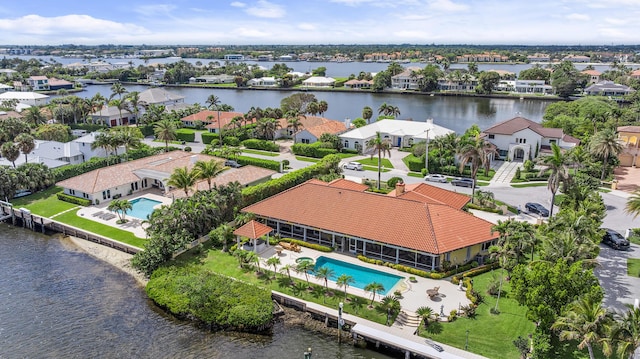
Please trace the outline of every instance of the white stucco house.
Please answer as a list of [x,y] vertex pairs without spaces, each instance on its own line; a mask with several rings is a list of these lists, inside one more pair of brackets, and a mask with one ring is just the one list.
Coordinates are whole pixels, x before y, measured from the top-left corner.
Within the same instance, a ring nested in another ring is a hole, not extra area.
[[175,94],[168,91],[163,88],[151,88],[141,92],[140,91],[139,98],[140,103],[147,105],[152,104],[169,106],[179,104],[184,102],[185,97],[180,95]]
[[335,83],[335,79],[334,79],[330,77],[312,76],[307,79],[303,80],[302,83],[303,87],[332,87]]
[[551,144],[555,143],[562,149],[568,149],[574,147],[580,143],[578,139],[563,133],[563,130],[559,128],[545,128],[541,124],[522,117],[516,117],[509,120],[501,122],[483,131],[481,135],[485,140],[496,146],[500,158],[512,161],[522,161],[535,158],[541,154],[550,152]]
[[119,110],[116,106],[104,106],[101,110],[90,113],[89,115],[92,119],[94,123],[101,123],[105,124],[110,127],[132,124],[136,121],[135,115],[126,109]]
[[419,88],[418,84],[420,79],[424,77],[424,76],[420,74],[422,69],[419,67],[408,67],[402,72],[398,74],[391,77],[391,86],[393,89],[414,90],[420,89]]
[[275,77],[263,77],[259,78],[254,78],[247,81],[247,86],[266,87],[277,87],[278,83]]
[[48,104],[50,96],[32,92],[12,91],[8,91],[0,94],[0,102],[15,100],[19,103],[21,103],[32,106],[39,106]]
[[384,119],[339,135],[345,149],[356,150],[360,152],[364,151],[366,146],[366,142],[374,138],[379,131],[382,138],[388,140],[395,147],[409,147],[415,143],[427,141],[427,135],[430,141],[437,137],[446,135],[454,131],[433,123],[433,119],[429,119],[424,122],[400,120]]

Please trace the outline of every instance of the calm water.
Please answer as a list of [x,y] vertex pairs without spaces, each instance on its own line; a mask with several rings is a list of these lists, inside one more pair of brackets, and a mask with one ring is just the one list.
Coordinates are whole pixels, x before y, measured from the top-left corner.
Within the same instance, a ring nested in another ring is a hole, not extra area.
[[[545,108],[552,102],[531,100],[437,96],[390,94],[380,94],[368,92],[355,93],[333,92],[309,92],[315,94],[317,99],[326,101],[329,105],[325,117],[336,120],[354,119],[361,117],[363,106],[370,106],[374,111],[374,117],[377,116],[377,110],[382,103],[398,106],[401,112],[400,119],[412,119],[416,121],[424,121],[429,118],[433,118],[436,124],[461,133],[475,123],[482,129],[488,128],[494,124],[518,116],[523,116],[537,122],[541,121]],[[236,111],[246,113],[252,106],[264,108],[269,107],[279,107],[282,99],[294,93],[286,91],[261,91],[225,89],[182,88],[164,87],[168,91],[185,96],[185,103],[198,103],[205,106],[208,96],[213,94],[219,97],[221,101],[234,107]],[[110,85],[89,85],[84,91],[74,94],[80,97],[87,98],[99,93],[106,97],[111,95]],[[145,91],[148,86],[125,86],[130,91]]]
[[0,358],[301,358],[306,348],[313,347],[313,358],[390,358],[379,353],[357,349],[348,345],[338,346],[334,338],[277,323],[272,335],[262,336],[227,333],[209,333],[170,318],[156,308],[148,301],[144,292],[128,275],[76,249],[66,241],[0,223],[0,288]]
[[369,284],[375,281],[383,285],[385,291],[380,294],[385,295],[390,292],[395,285],[402,279],[402,277],[356,265],[338,260],[337,260],[321,256],[319,256],[315,265],[315,271],[322,267],[326,267],[331,268],[335,274],[328,279],[336,281],[339,276],[343,274],[349,275],[354,279],[354,283],[350,286],[363,289]]

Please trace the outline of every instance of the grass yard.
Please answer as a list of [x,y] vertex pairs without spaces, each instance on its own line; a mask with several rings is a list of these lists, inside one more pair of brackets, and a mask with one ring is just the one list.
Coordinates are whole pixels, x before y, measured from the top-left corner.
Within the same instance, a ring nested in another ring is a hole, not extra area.
[[314,158],[301,156],[295,156],[296,159],[301,161],[310,162],[316,163],[320,161],[321,159]]
[[279,153],[277,152],[272,152],[259,150],[251,149],[243,149],[242,151],[244,155],[244,153],[261,155],[266,156],[275,157],[279,156]]
[[353,157],[358,156],[358,154],[354,153],[339,153],[335,154],[337,155],[342,159],[350,158]]
[[640,259],[634,258],[628,258],[627,261],[627,273],[629,276],[636,277],[640,277]]
[[[420,335],[456,347],[464,349],[468,329],[468,350],[475,353],[491,358],[519,358],[519,354],[512,342],[520,336],[527,338],[528,334],[534,331],[535,325],[526,318],[527,309],[521,306],[514,300],[508,297],[510,287],[508,282],[504,282],[502,296],[499,302],[500,315],[489,314],[490,309],[495,307],[496,298],[486,294],[486,290],[492,278],[492,271],[473,278],[474,282],[474,288],[482,294],[485,300],[477,309],[476,319],[460,318],[451,323],[431,323],[426,330],[422,326]],[[431,308],[437,312],[439,308],[435,305]],[[498,271],[494,271],[497,276]]]
[[29,209],[34,214],[46,217],[50,217],[56,214],[78,206],[78,205],[58,200],[56,194],[64,190],[60,187],[54,186],[44,191],[38,192],[34,194],[13,200],[12,203],[15,208],[21,208],[23,207]]
[[[378,170],[377,164],[375,167],[371,166],[363,166],[364,171],[365,170],[377,172]],[[381,170],[382,173],[388,172],[392,171],[390,169],[386,168],[383,167]]]
[[[378,163],[378,159],[379,158],[375,157],[373,158],[369,158],[363,159],[356,161],[366,166],[371,166],[375,167],[377,172]],[[381,162],[382,167],[392,169],[394,168],[389,159],[383,158],[382,157]]]
[[124,230],[100,223],[78,216],[75,210],[73,210],[56,217],[55,220],[75,227],[101,235],[142,249],[146,241],[145,239],[136,237],[133,233]]
[[536,187],[542,187],[547,186],[547,182],[546,181],[544,182],[536,182],[521,184],[512,184],[511,187],[516,188]]
[[413,177],[419,178],[423,178],[424,177],[421,173],[415,172],[408,172],[408,176]]

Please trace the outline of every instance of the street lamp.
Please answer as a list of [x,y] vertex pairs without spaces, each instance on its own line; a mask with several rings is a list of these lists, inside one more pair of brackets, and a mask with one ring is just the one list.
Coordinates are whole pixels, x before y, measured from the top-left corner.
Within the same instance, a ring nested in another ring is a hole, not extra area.
[[344,306],[343,302],[340,302],[339,304],[338,317],[339,343],[341,343],[341,338],[342,326],[344,325],[344,321],[342,318],[343,306]]

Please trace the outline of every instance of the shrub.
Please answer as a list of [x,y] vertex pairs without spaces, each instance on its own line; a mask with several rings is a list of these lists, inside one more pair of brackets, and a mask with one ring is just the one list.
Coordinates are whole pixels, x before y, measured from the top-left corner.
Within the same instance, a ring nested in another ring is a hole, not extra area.
[[492,208],[480,206],[476,204],[470,203],[468,203],[465,207],[468,209],[474,209],[492,213],[500,214],[504,214],[503,213],[501,209]]
[[300,143],[293,145],[291,149],[294,154],[309,157],[318,158],[322,158],[330,154],[336,154],[338,151],[332,148],[323,147],[323,143],[318,142],[311,144],[306,144]]
[[407,165],[410,171],[419,172],[424,169],[425,169],[426,172],[425,166],[425,162],[419,158],[415,157],[414,157],[407,159],[405,162]]
[[271,141],[255,139],[248,139],[243,141],[242,140],[242,145],[247,148],[252,149],[268,151],[273,152],[279,152],[279,145]]
[[450,311],[450,315],[448,317],[448,321],[451,322],[455,321],[456,317],[457,319],[458,314],[456,309],[454,309]]
[[323,252],[332,252],[333,248],[318,244],[313,243],[309,243],[304,241],[291,238],[281,238],[280,241],[297,244],[298,246],[309,248]]
[[192,150],[193,149],[189,146],[185,146],[183,150],[186,152],[191,152]]
[[178,129],[176,132],[176,136],[178,141],[190,142],[194,142],[195,140],[195,134],[193,130],[185,129]]
[[[425,277],[426,278],[431,276],[436,273],[430,273],[426,271],[407,266],[401,264],[397,264],[381,261],[383,260],[369,258],[362,255],[358,255],[357,258],[359,260],[367,263],[374,264],[382,265],[404,272],[411,274],[415,276]],[[409,277],[411,278],[416,279],[413,277]]]
[[62,193],[57,193],[57,198],[62,201],[68,202],[73,204],[77,204],[83,206],[87,206],[91,205],[91,200],[83,198],[81,198],[69,195]]
[[387,186],[390,188],[394,188],[398,182],[403,182],[403,179],[399,177],[393,177],[388,180],[387,181]]
[[207,145],[212,143],[213,140],[217,140],[219,137],[219,135],[215,133],[207,132],[203,132],[201,135],[202,138],[202,142]]
[[520,180],[521,178],[521,171],[519,166],[516,170],[515,175],[515,179]]
[[523,164],[523,168],[524,168],[526,172],[532,172],[534,168],[535,165],[533,161],[529,160],[526,160]]
[[225,145],[234,146],[239,146],[240,144],[240,139],[236,137],[232,136],[227,136],[223,138],[223,141]]

